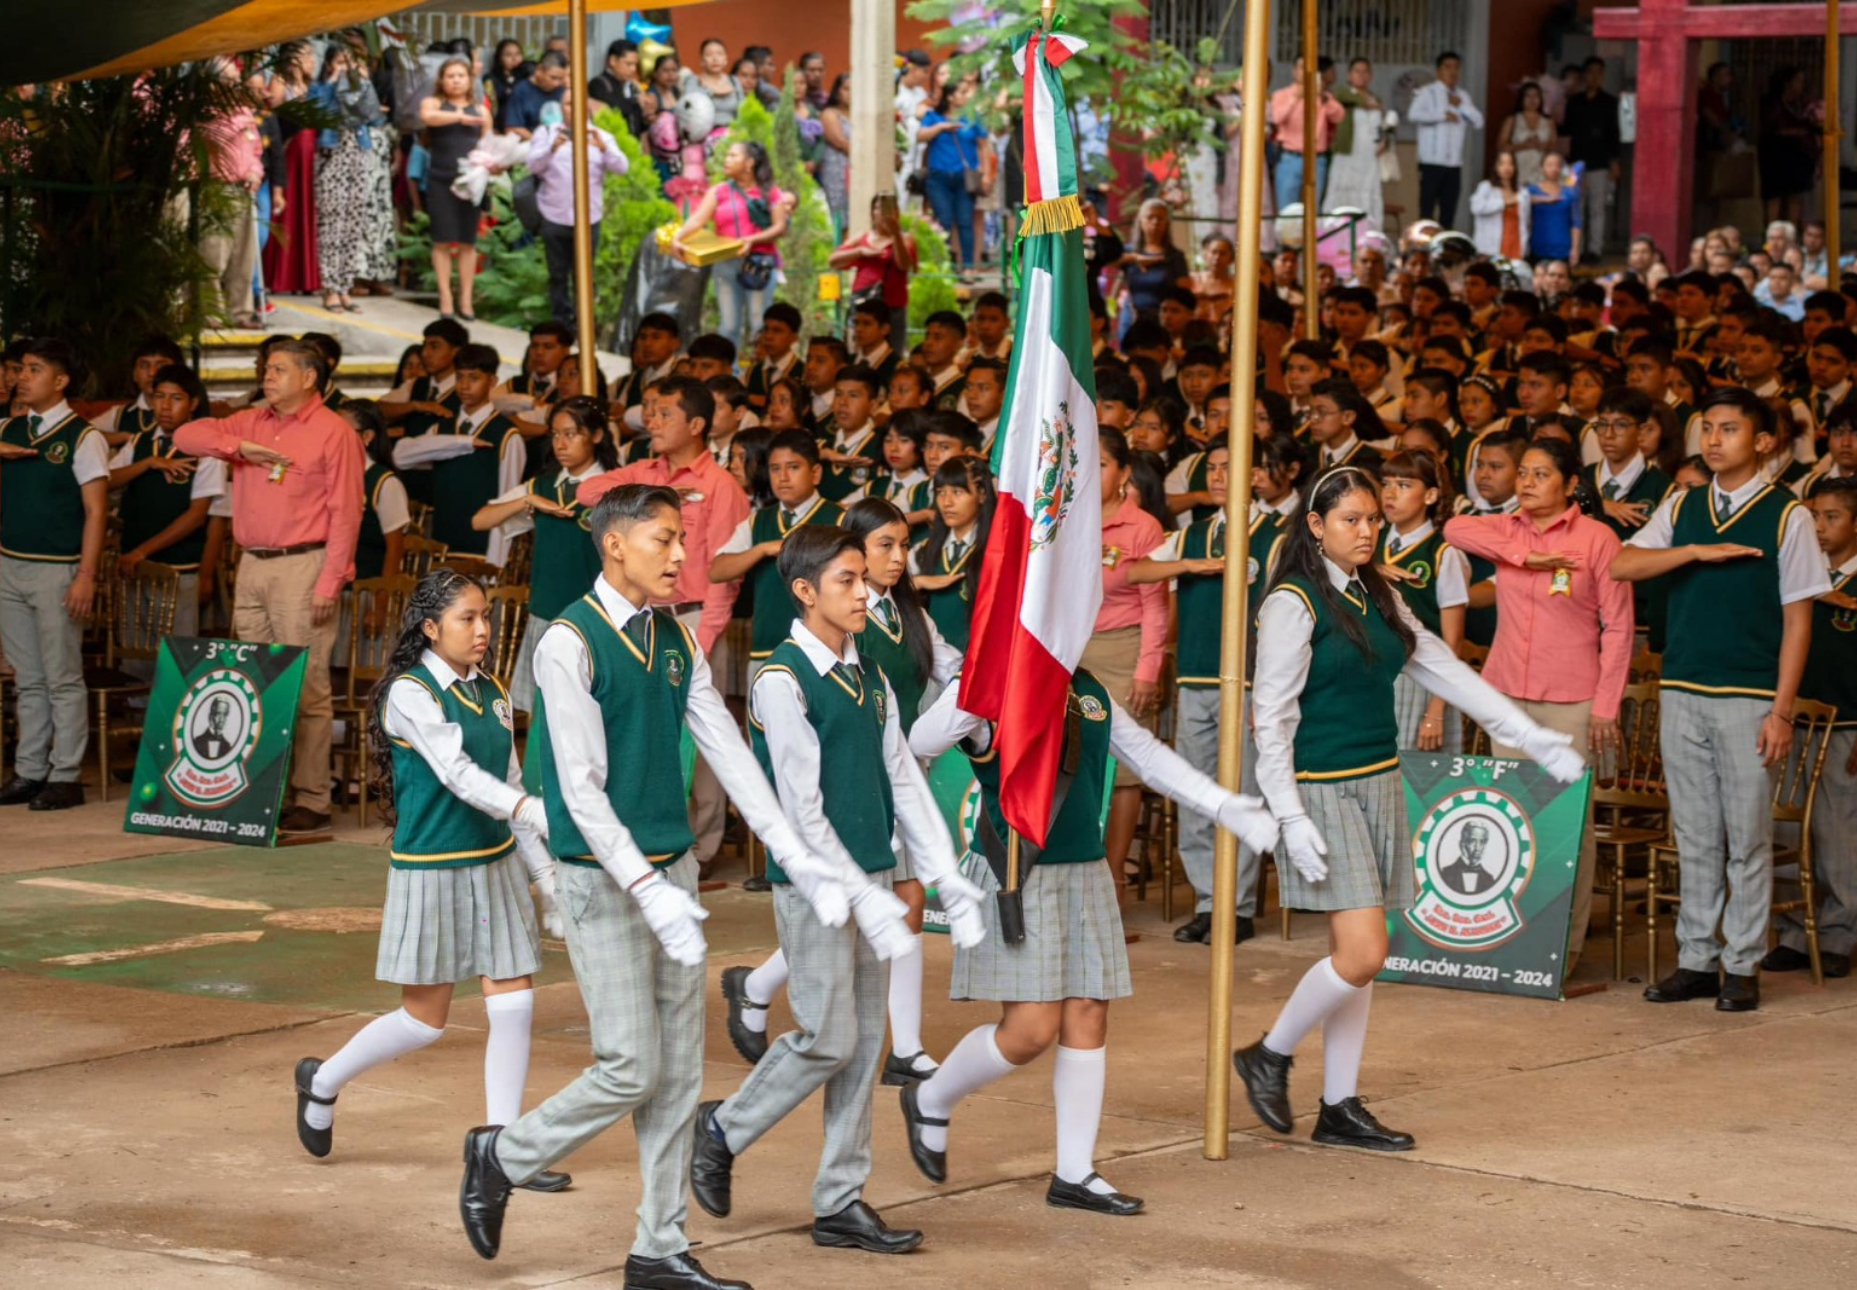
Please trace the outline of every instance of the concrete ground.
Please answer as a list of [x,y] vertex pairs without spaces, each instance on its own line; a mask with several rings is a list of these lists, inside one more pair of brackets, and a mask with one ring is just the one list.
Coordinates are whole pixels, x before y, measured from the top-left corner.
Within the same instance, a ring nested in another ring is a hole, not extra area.
[[[1362,1089],[1384,1120],[1418,1135],[1419,1150],[1394,1158],[1312,1147],[1305,1136],[1320,1088],[1319,1042],[1300,1053],[1292,1091],[1304,1116],[1294,1139],[1264,1131],[1238,1097],[1227,1161],[1201,1158],[1207,949],[1174,944],[1153,900],[1125,903],[1137,995],[1112,1009],[1109,1088],[1098,1165],[1121,1188],[1148,1198],[1147,1214],[1123,1221],[1046,1208],[1041,1199],[1053,1150],[1048,1059],[969,1100],[955,1119],[949,1185],[931,1187],[909,1165],[893,1089],[876,1090],[876,1167],[867,1195],[892,1223],[924,1228],[925,1247],[901,1259],[815,1249],[805,1234],[819,1114],[808,1106],[738,1163],[735,1216],[720,1222],[693,1210],[689,1231],[712,1269],[766,1287],[1575,1287],[1847,1286],[1857,1283],[1857,1197],[1852,1191],[1850,1111],[1857,1092],[1857,983],[1768,977],[1764,1009],[1748,1017],[1642,1003],[1639,980],[1559,1004],[1415,987],[1379,987]],[[330,1053],[395,994],[372,980],[373,930],[385,868],[379,829],[342,831],[334,844],[275,851],[200,848],[115,833],[121,801],[51,818],[9,811],[0,874],[0,1259],[8,1287],[619,1286],[637,1195],[635,1140],[623,1124],[571,1160],[572,1191],[513,1199],[501,1259],[485,1264],[466,1246],[455,1215],[461,1134],[481,1117],[482,1003],[462,992],[444,1041],[349,1086],[338,1110],[335,1154],[314,1161],[294,1143],[289,1071],[298,1056]],[[1312,916],[1282,942],[1272,920],[1238,952],[1236,1037],[1263,1028],[1323,943]],[[584,1010],[558,950],[542,971],[529,1103],[566,1084],[587,1062]],[[712,986],[724,965],[758,961],[773,942],[767,901],[733,885],[709,894]],[[944,1001],[950,947],[929,938],[927,1046],[941,1053],[990,1009]],[[728,1044],[712,989],[706,1096],[725,1096],[747,1072]],[[1579,982],[1606,979],[1603,952],[1582,963]],[[1628,947],[1628,965],[1642,975],[1642,938]]]

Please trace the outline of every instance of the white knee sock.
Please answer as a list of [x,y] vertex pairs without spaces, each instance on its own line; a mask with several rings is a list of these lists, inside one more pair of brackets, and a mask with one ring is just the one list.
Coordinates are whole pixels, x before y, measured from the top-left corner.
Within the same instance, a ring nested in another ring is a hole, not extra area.
[[[1053,1082],[1057,1145],[1056,1177],[1068,1183],[1080,1184],[1094,1172],[1093,1158],[1100,1122],[1106,1075],[1106,1048],[1078,1049],[1057,1046]],[[1103,1195],[1116,1189],[1098,1177],[1089,1184],[1091,1190]]]
[[[917,952],[891,960],[888,1002],[892,1052],[898,1058],[911,1058],[922,1052],[924,1047],[921,1034],[922,1015],[923,957],[921,950],[922,936],[916,935]],[[916,1069],[927,1071],[935,1069],[935,1063],[924,1055],[916,1064]]]
[[507,1125],[519,1118],[529,1064],[534,995],[532,988],[485,997],[485,1004],[489,1027],[484,1059],[486,1112],[485,1125]]
[[[956,1105],[969,1094],[1013,1072],[1017,1067],[1003,1056],[996,1043],[997,1024],[989,1024],[970,1031],[957,1045],[930,1079],[917,1086],[918,1109],[927,1118],[948,1119]],[[947,1128],[939,1126],[927,1126],[922,1129],[924,1145],[932,1150],[946,1151]]]
[[1264,1040],[1265,1047],[1282,1056],[1290,1056],[1306,1034],[1332,1012],[1359,993],[1359,988],[1351,985],[1336,972],[1330,957],[1325,957],[1307,971],[1283,1008],[1275,1024]]
[[[340,1050],[320,1067],[312,1082],[312,1091],[319,1097],[334,1098],[347,1083],[373,1067],[424,1047],[437,1040],[443,1031],[420,1022],[402,1008],[376,1019],[361,1030]],[[333,1107],[310,1103],[304,1115],[312,1128],[327,1129],[333,1122]]]
[[1366,1039],[1373,987],[1371,982],[1357,990],[1354,996],[1332,1011],[1323,1022],[1324,1052],[1324,1102],[1332,1106],[1357,1095],[1358,1076]]
[[747,1029],[756,1033],[764,1033],[768,1024],[766,1007],[786,986],[790,974],[784,950],[776,950],[771,957],[747,977],[744,986],[747,999],[765,1006],[758,1008],[743,1008],[742,1019]]

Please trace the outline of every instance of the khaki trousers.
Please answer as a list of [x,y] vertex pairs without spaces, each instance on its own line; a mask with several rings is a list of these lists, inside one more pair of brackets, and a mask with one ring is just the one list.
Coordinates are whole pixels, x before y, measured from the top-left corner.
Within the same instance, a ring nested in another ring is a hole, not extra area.
[[[1591,911],[1596,860],[1596,843],[1589,811],[1581,841],[1578,872],[1574,886],[1567,967],[1570,973],[1587,937]],[[1592,703],[1588,700],[1575,703],[1560,703],[1513,699],[1517,706],[1538,724],[1573,738],[1575,750],[1586,756]],[[1493,742],[1491,756],[1513,759],[1528,759],[1522,750]],[[1616,908],[1611,916],[1618,917]]]
[[243,185],[212,181],[213,186],[226,194],[229,207],[226,226],[203,232],[198,250],[213,274],[214,304],[209,312],[222,313],[225,321],[254,314],[253,278],[257,255],[257,234],[252,195]]
[[262,560],[248,553],[240,559],[233,614],[235,634],[241,641],[272,642],[309,648],[308,662],[300,700],[292,769],[294,804],[324,815],[331,811],[333,702],[330,663],[339,615],[332,612],[322,624],[313,624],[312,598],[326,555],[320,550]]

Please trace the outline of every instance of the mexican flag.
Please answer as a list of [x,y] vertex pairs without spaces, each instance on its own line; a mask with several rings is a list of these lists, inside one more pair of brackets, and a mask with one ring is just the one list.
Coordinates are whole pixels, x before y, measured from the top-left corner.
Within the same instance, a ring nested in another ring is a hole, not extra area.
[[1076,155],[1057,67],[1085,46],[1079,39],[1035,29],[1015,44],[1014,60],[1025,81],[1025,212],[1018,252],[1022,286],[1005,402],[992,462],[999,497],[986,551],[960,695],[962,709],[994,722],[1001,773],[1001,807],[1009,825],[1040,847],[1046,841],[1062,747],[1069,680],[1094,629],[1102,593],[1100,474],[1087,288]]

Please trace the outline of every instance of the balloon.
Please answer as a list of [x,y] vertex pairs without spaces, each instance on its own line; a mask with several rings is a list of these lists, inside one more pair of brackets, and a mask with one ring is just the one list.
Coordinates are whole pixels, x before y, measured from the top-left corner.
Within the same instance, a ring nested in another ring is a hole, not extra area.
[[664,55],[675,55],[676,51],[673,47],[656,40],[649,38],[639,43],[639,50],[641,79],[648,80],[654,73],[658,63]]
[[669,24],[659,24],[646,21],[640,13],[635,12],[626,25],[625,32],[626,38],[640,44],[647,40],[670,41],[672,29]]

